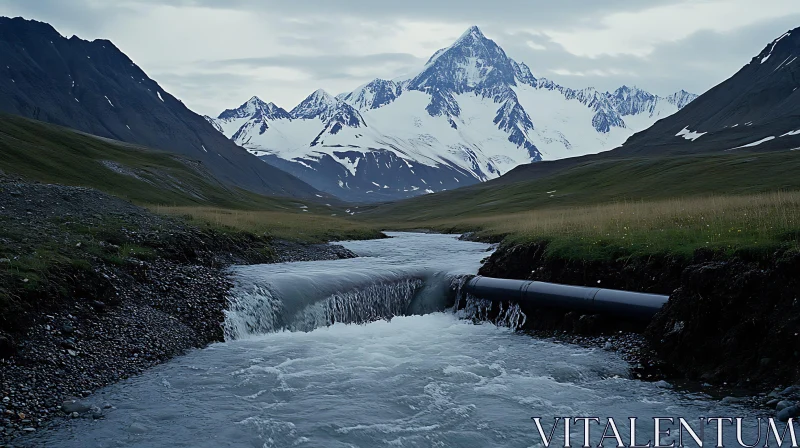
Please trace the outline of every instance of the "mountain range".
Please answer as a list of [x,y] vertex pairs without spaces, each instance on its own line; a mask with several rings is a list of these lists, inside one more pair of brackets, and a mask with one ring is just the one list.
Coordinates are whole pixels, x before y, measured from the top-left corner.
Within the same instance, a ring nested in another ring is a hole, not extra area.
[[200,161],[204,167],[202,174],[210,173],[229,188],[239,188],[262,194],[310,198],[327,196],[296,178],[263,162],[219,133],[201,116],[193,112],[151,78],[119,49],[107,40],[86,41],[74,36],[70,38],[63,37],[49,24],[25,19],[0,17],[0,111],[61,125],[96,136],[168,151]]
[[619,146],[633,134],[684,108],[698,96],[684,91],[661,97],[635,87],[623,86],[610,93],[590,88],[575,90],[534,75],[526,64],[517,62],[477,27],[471,27],[452,45],[436,52],[416,75],[393,80],[376,79],[352,91],[334,96],[318,89],[290,111],[255,96],[240,106],[206,118],[219,131],[266,162],[294,175],[318,189],[347,200],[369,202],[398,199],[461,187],[496,178],[519,165],[596,153]]

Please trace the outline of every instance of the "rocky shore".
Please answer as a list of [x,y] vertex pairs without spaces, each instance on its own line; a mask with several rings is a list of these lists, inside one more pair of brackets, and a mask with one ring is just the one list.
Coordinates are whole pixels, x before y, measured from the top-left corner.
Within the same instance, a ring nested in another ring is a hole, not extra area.
[[178,219],[162,216],[92,189],[28,183],[0,177],[0,446],[4,446],[19,434],[37,431],[59,418],[103,418],[103,406],[87,407],[79,400],[106,385],[131,376],[193,348],[198,348],[223,339],[221,322],[231,282],[227,269],[231,264],[241,264],[347,258],[355,255],[337,245],[307,245],[218,229],[198,229]]
[[529,315],[535,313],[537,319],[528,319],[524,330],[538,336],[617,351],[634,366],[634,375],[647,380],[691,383],[722,394],[731,393],[748,396],[750,401],[782,412],[782,417],[800,416],[799,391],[790,386],[800,381],[800,354],[796,347],[800,336],[800,253],[787,248],[767,254],[740,253],[732,255],[700,249],[689,259],[664,255],[637,259],[623,259],[610,262],[556,259],[546,256],[547,242],[501,245],[480,269],[480,275],[655,293],[670,295],[670,301],[649,323],[639,324],[557,309],[524,310]]

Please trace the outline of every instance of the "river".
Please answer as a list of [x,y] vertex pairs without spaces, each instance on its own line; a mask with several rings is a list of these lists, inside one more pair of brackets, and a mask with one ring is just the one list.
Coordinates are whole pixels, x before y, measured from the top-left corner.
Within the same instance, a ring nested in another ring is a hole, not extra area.
[[[103,389],[87,399],[93,404],[113,406],[102,420],[73,419],[54,429],[17,441],[20,446],[75,447],[496,447],[540,446],[541,439],[531,417],[541,416],[548,434],[555,416],[600,417],[604,424],[592,428],[595,447],[607,417],[614,417],[627,444],[629,416],[650,417],[750,416],[753,411],[712,399],[702,394],[678,391],[628,378],[628,365],[614,353],[536,339],[490,323],[475,324],[462,314],[444,311],[446,292],[454,275],[477,272],[481,259],[489,255],[489,245],[457,240],[454,236],[398,233],[390,239],[342,243],[361,257],[356,259],[235,267],[236,286],[225,325],[228,341],[186,354],[136,377]],[[652,421],[642,426],[640,441],[653,439]],[[583,443],[582,427],[575,426],[572,444],[578,447]],[[675,431],[663,441],[677,440]],[[409,310],[425,314],[403,316]],[[709,426],[705,438],[717,432]]]

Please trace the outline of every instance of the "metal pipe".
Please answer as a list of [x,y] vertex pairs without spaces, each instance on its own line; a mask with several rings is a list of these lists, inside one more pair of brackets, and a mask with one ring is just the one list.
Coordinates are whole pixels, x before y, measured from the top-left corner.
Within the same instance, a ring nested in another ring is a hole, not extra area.
[[476,276],[466,283],[463,290],[477,298],[495,301],[509,301],[536,306],[567,308],[592,313],[606,314],[635,319],[649,320],[659,311],[668,300],[670,296],[598,288],[573,286],[533,281],[513,280]]

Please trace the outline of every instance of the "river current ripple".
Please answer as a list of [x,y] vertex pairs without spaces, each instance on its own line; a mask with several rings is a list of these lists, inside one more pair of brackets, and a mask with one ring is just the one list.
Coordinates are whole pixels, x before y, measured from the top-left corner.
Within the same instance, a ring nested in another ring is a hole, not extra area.
[[[94,394],[87,401],[114,406],[101,421],[78,419],[21,441],[21,446],[84,447],[514,447],[541,446],[541,439],[531,417],[541,416],[548,432],[555,416],[601,417],[602,425],[593,425],[592,443],[596,446],[607,417],[614,417],[627,444],[627,417],[636,416],[645,421],[655,416],[682,417],[695,421],[700,416],[755,416],[754,410],[724,404],[701,394],[677,391],[629,378],[627,363],[611,352],[539,340],[490,323],[475,324],[448,310],[408,316],[357,324],[342,323],[336,316],[355,316],[360,308],[353,304],[364,297],[373,302],[368,309],[377,318],[397,301],[409,301],[405,306],[435,307],[443,286],[456,274],[476,273],[482,258],[488,256],[489,245],[460,241],[448,235],[393,234],[391,239],[343,243],[362,257],[356,259],[242,267],[235,270],[239,308],[227,317],[228,341],[197,350]],[[639,429],[643,443],[653,438],[651,420]],[[576,425],[572,442],[574,447],[583,444],[583,427]],[[717,429],[708,426],[705,439],[712,441]],[[725,434],[732,443],[736,439],[728,427]],[[678,439],[674,431],[662,443]],[[335,306],[346,310],[347,314],[336,314]],[[395,292],[390,301],[382,291]],[[265,313],[260,307],[276,307]]]

